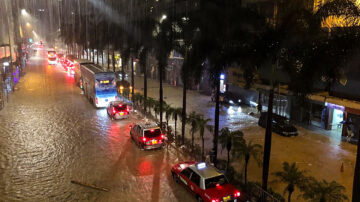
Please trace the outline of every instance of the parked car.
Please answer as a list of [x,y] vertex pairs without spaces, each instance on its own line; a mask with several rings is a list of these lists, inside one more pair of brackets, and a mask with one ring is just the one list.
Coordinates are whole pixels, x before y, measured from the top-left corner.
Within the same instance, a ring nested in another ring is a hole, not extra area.
[[240,201],[240,192],[231,184],[228,181],[224,174],[214,167],[203,162],[187,161],[189,162],[182,162],[177,164],[172,167],[171,171],[174,181],[182,185],[196,197],[197,201],[212,202],[236,202]]
[[[283,136],[289,137],[292,136],[296,136],[298,135],[298,131],[296,127],[291,124],[290,123],[289,119],[286,118],[276,114],[273,114],[272,121],[272,128],[273,132],[277,133]],[[258,124],[260,126],[264,128],[266,128],[267,124],[267,112],[262,112],[259,119]]]
[[241,97],[231,92],[225,92],[224,95],[224,104],[239,106],[241,104],[242,100],[239,98]]
[[107,112],[109,116],[113,119],[119,120],[120,119],[124,119],[128,118],[130,113],[130,109],[128,105],[126,103],[119,101],[112,101],[107,108]]
[[162,132],[159,126],[155,123],[146,122],[144,123],[140,123],[136,124],[131,128],[130,133],[131,138],[139,145],[141,149],[145,149],[145,150],[161,148],[164,146],[165,135]]

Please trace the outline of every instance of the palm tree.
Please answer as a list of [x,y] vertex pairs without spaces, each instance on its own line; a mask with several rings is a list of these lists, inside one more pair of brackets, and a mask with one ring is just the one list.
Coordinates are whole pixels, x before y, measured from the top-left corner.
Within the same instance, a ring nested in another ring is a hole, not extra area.
[[222,148],[221,153],[223,149],[226,148],[227,152],[227,169],[229,168],[230,160],[230,153],[232,149],[233,145],[239,145],[243,143],[241,142],[245,141],[243,138],[243,133],[240,131],[239,130],[235,131],[230,131],[228,127],[224,127],[226,128],[221,129],[219,139],[220,144]]
[[169,120],[174,112],[174,108],[171,107],[171,105],[164,105],[165,116],[166,122],[166,126],[168,129],[169,125]]
[[199,130],[200,136],[202,140],[202,150],[201,152],[203,160],[202,158],[203,161],[204,159],[204,134],[206,128],[209,132],[213,132],[213,126],[211,125],[209,125],[209,123],[211,120],[212,119],[207,119],[202,115],[201,115],[197,117],[197,123]]
[[181,117],[182,112],[182,108],[173,108],[172,118],[173,118],[175,125],[174,124],[174,129],[175,141],[177,137],[177,123],[178,117]]
[[155,54],[158,61],[159,81],[160,85],[159,88],[160,114],[160,122],[162,122],[163,116],[163,78],[163,74],[168,61],[169,55],[173,47],[173,40],[172,36],[173,36],[172,32],[173,30],[172,21],[168,20],[168,18],[167,18],[158,23],[157,26],[159,32],[156,32],[156,35],[154,40],[156,45],[155,46]]
[[189,124],[191,128],[190,127],[191,139],[191,144],[193,150],[194,147],[194,134],[200,129],[198,123],[198,119],[199,115],[194,111],[192,112],[191,112],[187,118],[187,124]]
[[277,177],[279,181],[287,184],[286,189],[285,187],[284,193],[288,191],[288,202],[292,201],[291,200],[291,196],[295,189],[295,187],[301,188],[305,185],[308,180],[304,175],[305,171],[299,170],[297,166],[296,168],[296,163],[289,164],[288,162],[284,162],[283,165],[283,169],[284,170],[273,173],[274,176]]
[[[151,108],[154,108],[155,106],[156,100],[150,97],[145,97],[144,95],[144,102],[143,104],[148,106],[149,107],[149,111],[151,114]],[[146,114],[146,111],[145,112]]]
[[325,180],[319,181],[313,178],[311,178],[309,184],[305,187],[304,192],[301,196],[305,199],[310,201],[311,202],[338,202],[347,201],[348,197],[344,194],[346,188],[335,181],[330,182],[330,183]]
[[152,105],[155,115],[155,119],[157,119],[157,115],[159,114],[160,110],[160,102],[158,100],[154,100],[153,104]]
[[245,163],[245,168],[244,177],[245,187],[247,184],[247,173],[249,161],[252,156],[258,164],[261,164],[261,160],[260,157],[262,150],[262,146],[258,144],[254,144],[250,141],[249,143],[246,143],[246,141],[241,141],[232,151],[232,156],[233,154],[234,158],[244,159]]

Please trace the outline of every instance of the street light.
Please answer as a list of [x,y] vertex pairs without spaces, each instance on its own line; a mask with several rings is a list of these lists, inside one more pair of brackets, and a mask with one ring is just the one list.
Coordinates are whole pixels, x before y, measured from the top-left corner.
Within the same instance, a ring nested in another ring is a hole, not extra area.
[[24,9],[22,9],[21,12],[21,14],[25,16],[26,15],[28,14],[26,10]]
[[26,25],[29,29],[31,26],[32,25],[28,22],[27,21]]
[[164,16],[163,14],[161,19],[164,20],[167,18],[167,15],[164,14]]

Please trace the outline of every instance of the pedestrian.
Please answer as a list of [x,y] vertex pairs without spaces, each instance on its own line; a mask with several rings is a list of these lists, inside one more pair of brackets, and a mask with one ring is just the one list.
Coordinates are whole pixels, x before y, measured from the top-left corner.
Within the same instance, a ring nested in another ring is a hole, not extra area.
[[354,133],[351,129],[350,125],[347,125],[347,142],[350,142],[352,138],[353,136],[354,138]]
[[211,163],[210,159],[210,155],[206,155],[205,162],[205,163],[210,165]]

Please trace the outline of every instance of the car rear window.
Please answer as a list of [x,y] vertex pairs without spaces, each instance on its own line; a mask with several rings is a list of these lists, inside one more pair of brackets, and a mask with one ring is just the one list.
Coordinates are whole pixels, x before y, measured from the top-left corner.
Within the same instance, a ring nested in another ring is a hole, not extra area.
[[114,108],[118,111],[123,111],[127,109],[127,104],[120,104],[118,105],[114,105]]
[[149,129],[144,131],[144,136],[147,138],[152,138],[157,137],[161,135],[161,131],[160,128],[156,128],[158,129]]
[[220,175],[218,176],[206,179],[205,182],[205,188],[207,189],[216,187],[217,183],[219,185],[223,185],[228,183],[228,182],[225,176],[224,175]]

